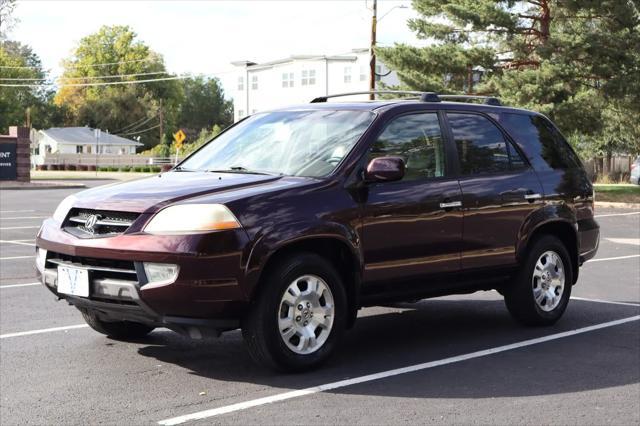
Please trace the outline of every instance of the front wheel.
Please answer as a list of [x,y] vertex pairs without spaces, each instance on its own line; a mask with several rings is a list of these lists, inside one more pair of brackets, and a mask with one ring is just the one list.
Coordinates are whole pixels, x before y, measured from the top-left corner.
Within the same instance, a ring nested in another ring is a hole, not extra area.
[[345,291],[339,275],[331,264],[321,257],[313,254],[299,254],[280,262],[268,271],[268,275],[261,284],[258,296],[242,325],[243,336],[252,357],[257,362],[270,368],[282,371],[302,371],[316,367],[327,359],[337,345],[345,329],[347,315],[347,303]]
[[520,322],[526,325],[542,326],[551,325],[558,321],[565,311],[570,297],[573,280],[573,271],[568,251],[562,242],[556,237],[549,235],[545,235],[534,241],[514,281],[504,292],[506,306],[513,317]]

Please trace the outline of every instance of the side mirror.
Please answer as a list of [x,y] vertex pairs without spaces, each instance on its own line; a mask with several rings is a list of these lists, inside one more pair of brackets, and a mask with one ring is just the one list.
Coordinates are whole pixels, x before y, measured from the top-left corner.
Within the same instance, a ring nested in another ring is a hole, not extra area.
[[400,180],[404,177],[405,171],[405,163],[402,158],[389,156],[390,157],[380,157],[372,159],[369,163],[364,173],[364,180],[368,182],[387,182]]

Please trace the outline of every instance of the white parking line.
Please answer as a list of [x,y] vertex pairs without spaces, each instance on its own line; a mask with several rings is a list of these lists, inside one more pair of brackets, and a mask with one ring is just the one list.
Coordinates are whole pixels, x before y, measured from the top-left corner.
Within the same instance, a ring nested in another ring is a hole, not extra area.
[[624,244],[640,246],[640,238],[604,238],[607,240],[616,244]]
[[48,217],[46,216],[27,216],[23,217],[0,217],[0,220],[13,220],[32,219],[44,219]]
[[40,228],[40,225],[36,226],[28,226],[10,227],[0,227],[0,230],[6,230],[25,229],[35,229]]
[[345,387],[432,368],[487,356],[555,340],[602,329],[640,320],[640,314],[618,320],[611,321],[542,337],[474,352],[410,366],[339,381],[299,390],[292,391],[220,407],[159,421],[159,425],[175,425],[189,421],[198,420],[244,410],[255,407]]
[[640,257],[640,253],[636,255],[631,255],[615,257],[606,258],[602,258],[592,259],[584,263],[586,264],[596,262],[618,260]]
[[571,296],[570,299],[575,300],[592,302],[599,303],[611,304],[627,306],[640,307],[640,303],[622,302],[611,301],[599,299],[583,298],[581,297]]
[[620,213],[610,214],[596,215],[593,217],[597,218],[608,217],[619,216],[623,216],[636,215],[640,214],[640,212],[630,212],[626,213]]
[[36,334],[46,333],[74,329],[90,327],[86,324],[80,324],[78,325],[66,326],[58,327],[43,329],[12,333],[4,334],[0,335],[0,339],[24,336]]
[[25,259],[32,259],[36,256],[12,256],[10,257],[0,257],[0,260],[8,260]]
[[[20,245],[31,246],[35,246],[35,244],[34,243],[30,243],[17,240],[0,240],[0,243],[4,243]],[[33,240],[28,240],[31,241]]]
[[34,212],[37,210],[2,210],[0,213],[23,213],[30,212]]
[[41,283],[39,282],[34,282],[30,283],[14,284],[4,285],[0,285],[0,289],[10,288],[25,287],[30,286],[34,286],[41,285]]

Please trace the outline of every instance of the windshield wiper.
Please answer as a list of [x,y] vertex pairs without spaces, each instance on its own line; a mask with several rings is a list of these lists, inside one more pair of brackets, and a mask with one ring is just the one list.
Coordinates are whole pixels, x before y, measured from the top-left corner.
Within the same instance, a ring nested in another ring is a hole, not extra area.
[[230,173],[250,174],[263,175],[273,175],[275,174],[261,171],[250,170],[242,166],[232,166],[227,169],[208,169],[207,172]]
[[172,171],[191,172],[193,172],[197,170],[187,168],[180,166],[178,166],[174,168],[173,167]]

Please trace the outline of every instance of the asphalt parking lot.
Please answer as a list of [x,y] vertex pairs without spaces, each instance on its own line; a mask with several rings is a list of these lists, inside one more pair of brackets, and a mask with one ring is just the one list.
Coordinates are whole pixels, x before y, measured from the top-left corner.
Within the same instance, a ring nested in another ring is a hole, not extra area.
[[[498,292],[486,292],[362,310],[355,328],[348,332],[339,353],[320,371],[297,375],[278,375],[252,364],[238,331],[228,333],[216,340],[192,341],[166,330],[156,330],[145,340],[129,342],[113,341],[87,328],[77,310],[58,301],[36,282],[33,265],[34,237],[43,218],[50,215],[61,198],[78,190],[0,191],[0,424],[175,424],[183,421],[206,424],[390,424],[423,423],[450,424],[640,424],[640,211],[619,209],[596,209],[602,233],[598,256],[582,268],[565,317],[553,328],[524,328],[511,320]],[[105,183],[91,180],[89,186]]]

